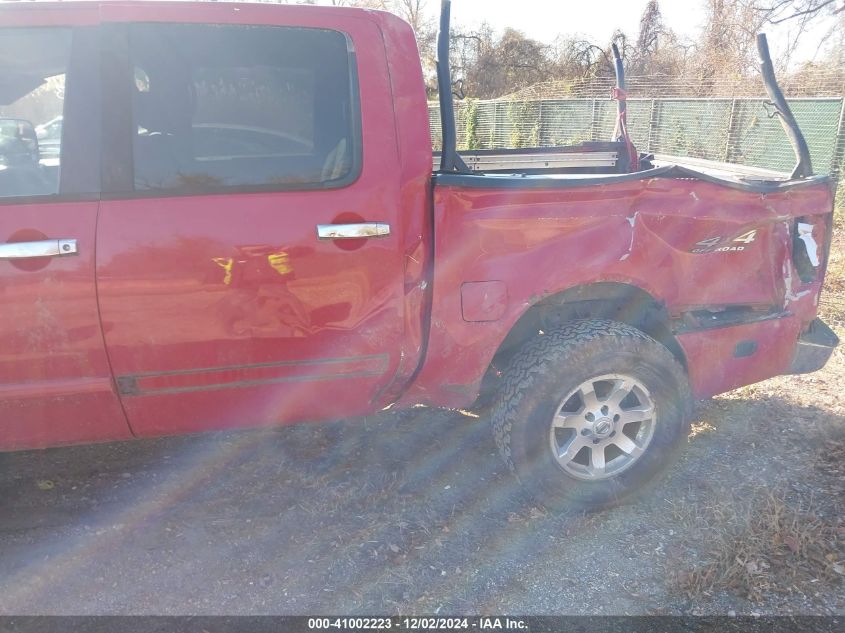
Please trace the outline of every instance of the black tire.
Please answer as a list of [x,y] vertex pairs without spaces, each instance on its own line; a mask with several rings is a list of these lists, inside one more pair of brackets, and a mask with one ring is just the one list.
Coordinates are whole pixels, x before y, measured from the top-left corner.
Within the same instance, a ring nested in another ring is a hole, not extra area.
[[[530,494],[541,504],[554,510],[595,510],[616,505],[644,488],[666,469],[689,434],[692,404],[687,376],[683,368],[667,348],[641,331],[622,323],[606,320],[578,320],[536,337],[515,355],[505,373],[499,396],[493,408],[492,422],[495,441],[504,460]],[[550,438],[552,422],[563,397],[584,382],[607,374],[623,374],[634,378],[647,388],[656,410],[650,442],[640,456],[616,476],[595,481],[576,478],[562,467],[554,455]]]

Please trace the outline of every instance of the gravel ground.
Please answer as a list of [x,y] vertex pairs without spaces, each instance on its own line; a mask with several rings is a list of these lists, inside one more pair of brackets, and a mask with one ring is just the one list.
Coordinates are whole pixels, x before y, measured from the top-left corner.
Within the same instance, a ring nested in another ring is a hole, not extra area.
[[[487,422],[466,413],[424,408],[326,424],[2,455],[0,470],[0,614],[384,614],[405,613],[643,614],[845,614],[841,551],[845,494],[845,394],[841,387],[845,357],[840,349],[824,370],[809,376],[777,378],[700,404],[687,451],[662,482],[631,505],[588,516],[553,516],[537,506],[512,484],[496,453]],[[795,533],[825,525],[826,555],[807,567],[800,558],[808,548],[780,536],[775,554],[746,560],[729,552],[754,585],[698,582],[736,535],[735,514],[773,496],[800,513]]]

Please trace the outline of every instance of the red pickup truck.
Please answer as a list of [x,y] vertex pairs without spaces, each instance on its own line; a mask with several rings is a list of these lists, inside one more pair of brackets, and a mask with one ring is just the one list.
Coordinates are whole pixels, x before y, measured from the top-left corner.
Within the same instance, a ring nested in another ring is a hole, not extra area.
[[833,194],[829,178],[812,175],[807,148],[774,79],[765,46],[761,46],[765,84],[797,152],[796,171],[782,175],[638,154],[628,138],[621,64],[617,134],[612,141],[560,148],[457,153],[448,61],[449,3],[444,2],[438,62],[444,147],[434,167],[424,79],[412,28],[388,13],[348,8],[254,4],[112,1],[0,4],[0,450],[10,450],[357,416],[396,406],[470,407],[487,393],[496,443],[510,468],[543,503],[600,507],[619,501],[654,477],[687,434],[692,401],[784,373],[810,372],[824,365],[838,339],[815,317],[829,248]]

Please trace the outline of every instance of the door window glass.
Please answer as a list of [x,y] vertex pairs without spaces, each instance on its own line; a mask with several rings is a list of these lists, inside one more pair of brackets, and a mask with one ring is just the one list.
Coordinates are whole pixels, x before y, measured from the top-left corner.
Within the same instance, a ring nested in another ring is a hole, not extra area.
[[315,188],[343,186],[356,177],[359,151],[357,102],[347,38],[339,32],[319,29],[217,25],[159,24],[134,24],[130,31],[130,53],[133,66],[133,144],[135,189],[198,192],[236,187]]
[[56,28],[26,29],[0,29],[0,197],[36,196],[57,194],[59,190],[65,87],[65,77],[70,57],[71,33],[69,29]]

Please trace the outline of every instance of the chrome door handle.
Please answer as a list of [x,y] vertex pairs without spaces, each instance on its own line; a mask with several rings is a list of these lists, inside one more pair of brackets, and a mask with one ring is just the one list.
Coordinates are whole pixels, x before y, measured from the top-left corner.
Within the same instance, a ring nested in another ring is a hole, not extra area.
[[320,240],[348,239],[377,238],[390,236],[390,224],[382,223],[358,223],[352,224],[317,225],[317,235]]
[[77,239],[56,239],[50,240],[10,243],[0,244],[0,259],[21,259],[43,257],[50,257],[74,255],[78,254]]

